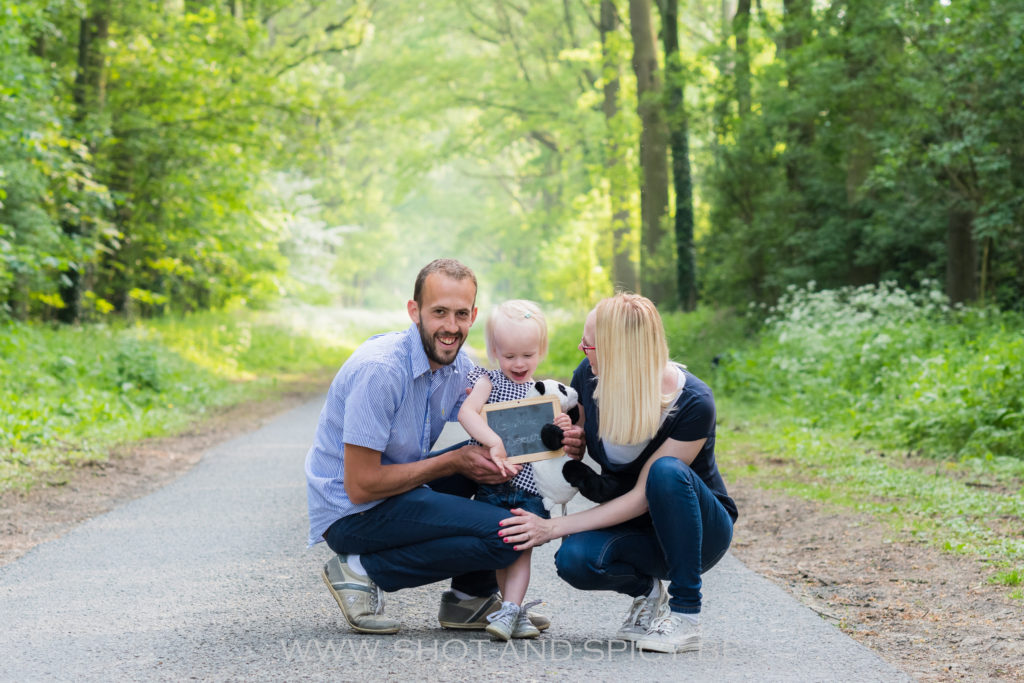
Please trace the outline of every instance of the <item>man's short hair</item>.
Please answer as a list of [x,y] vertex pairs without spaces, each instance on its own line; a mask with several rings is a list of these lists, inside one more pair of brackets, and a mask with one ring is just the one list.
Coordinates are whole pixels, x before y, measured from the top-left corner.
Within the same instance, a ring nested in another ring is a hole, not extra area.
[[422,291],[425,280],[431,273],[441,273],[455,280],[460,281],[468,278],[472,281],[475,291],[478,287],[475,275],[471,269],[455,259],[436,259],[422,268],[416,279],[414,289],[414,301],[422,307]]

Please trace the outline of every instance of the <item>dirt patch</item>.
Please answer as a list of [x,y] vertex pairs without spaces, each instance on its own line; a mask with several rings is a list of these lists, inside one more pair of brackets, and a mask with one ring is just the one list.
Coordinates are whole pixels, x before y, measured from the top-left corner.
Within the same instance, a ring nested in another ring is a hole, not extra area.
[[741,513],[734,536],[733,551],[748,567],[774,581],[820,615],[906,673],[921,681],[980,680],[1024,680],[1024,604],[1008,597],[1008,588],[986,582],[995,569],[979,561],[949,554],[910,539],[893,539],[894,532],[866,515],[827,509],[823,505],[735,482],[729,485]]
[[[730,490],[741,512],[732,551],[751,569],[764,575],[896,667],[921,681],[980,680],[1024,680],[1024,604],[1009,598],[1007,588],[986,583],[994,569],[981,562],[944,553],[909,539],[893,539],[893,532],[866,515],[829,509],[819,504],[760,489],[741,482],[730,482]],[[0,566],[10,562],[39,543],[59,537],[78,523],[161,487],[193,466],[207,448],[258,427],[269,419],[324,392],[322,386],[305,385],[275,400],[247,404],[224,411],[180,436],[146,441],[115,453],[107,463],[82,467],[70,473],[64,486],[40,486],[27,494],[7,493],[0,496]]]
[[284,393],[273,399],[246,403],[217,412],[178,436],[147,440],[116,449],[106,462],[88,463],[62,474],[59,485],[39,485],[27,492],[8,491],[0,495],[0,567],[14,560],[36,545],[59,537],[78,524],[130,500],[140,497],[165,485],[194,466],[206,450],[233,437],[256,429],[272,417],[326,392],[326,386],[320,380],[295,382]]

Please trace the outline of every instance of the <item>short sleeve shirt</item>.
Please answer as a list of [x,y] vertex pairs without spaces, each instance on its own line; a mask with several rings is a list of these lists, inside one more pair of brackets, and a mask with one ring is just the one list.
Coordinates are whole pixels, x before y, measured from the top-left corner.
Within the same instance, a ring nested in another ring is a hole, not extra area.
[[405,331],[374,336],[362,344],[343,365],[331,384],[305,464],[310,527],[309,545],[323,541],[323,534],[337,519],[375,507],[381,500],[360,504],[351,503],[345,490],[345,443],[380,451],[382,464],[410,463],[427,457],[446,421],[456,421],[459,409],[466,396],[467,375],[474,365],[465,352],[461,350],[452,363],[432,372],[417,327],[414,323]]
[[[737,520],[738,512],[735,503],[728,494],[715,460],[716,412],[712,392],[708,385],[684,369],[685,383],[663,428],[667,428],[669,438],[685,442],[707,439],[690,467],[702,480],[721,503],[733,520]],[[598,432],[600,412],[594,393],[598,379],[593,373],[588,359],[584,359],[573,374],[572,385],[579,395],[579,403],[585,414],[584,427],[588,454],[601,466],[602,474],[611,474],[624,480],[632,487],[635,483],[646,458],[640,458],[628,463],[614,463],[609,460]]]

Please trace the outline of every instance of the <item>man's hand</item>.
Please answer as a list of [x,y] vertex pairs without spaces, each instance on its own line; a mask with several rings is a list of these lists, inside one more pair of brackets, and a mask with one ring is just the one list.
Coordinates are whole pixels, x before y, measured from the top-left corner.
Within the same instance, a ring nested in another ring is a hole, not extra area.
[[457,468],[459,473],[478,483],[493,485],[508,481],[519,472],[520,466],[506,463],[507,473],[502,471],[499,467],[491,458],[488,449],[477,445],[467,445],[453,452],[457,455]]
[[562,445],[566,455],[577,460],[582,460],[586,447],[584,431],[581,426],[575,425],[564,430]]

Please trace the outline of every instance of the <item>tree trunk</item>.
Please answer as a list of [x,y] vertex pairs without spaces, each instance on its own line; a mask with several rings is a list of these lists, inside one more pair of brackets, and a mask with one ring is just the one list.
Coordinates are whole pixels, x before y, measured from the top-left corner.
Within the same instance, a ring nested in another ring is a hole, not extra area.
[[976,281],[977,255],[973,232],[974,213],[970,208],[955,203],[949,208],[947,227],[947,255],[946,292],[952,303],[968,303],[977,300],[977,285]]
[[749,45],[749,31],[751,4],[751,0],[739,0],[736,12],[732,21],[732,29],[735,40],[735,86],[739,117],[742,119],[749,115],[751,108],[751,79]]
[[621,23],[613,0],[601,0],[600,19],[603,71],[603,112],[605,117],[607,132],[605,151],[605,167],[610,186],[610,200],[612,227],[612,279],[614,288],[632,292],[639,291],[634,254],[634,242],[631,228],[628,201],[629,188],[626,174],[627,163],[619,143],[620,121],[618,99],[620,88],[621,67],[617,52],[612,44],[613,38]]
[[[786,64],[787,88],[794,100],[800,97],[800,75],[792,54],[805,43],[807,31],[810,29],[812,16],[812,0],[783,0],[784,11],[783,28],[779,47],[785,56]],[[805,155],[813,140],[814,134],[811,122],[792,116],[787,126],[788,130],[787,149],[785,165],[789,189],[794,193],[794,200],[802,205],[804,201],[803,193],[804,187],[802,175],[804,171],[800,162],[801,155]]]
[[637,81],[638,112],[641,122],[640,159],[642,172],[641,197],[642,246],[641,251],[641,281],[643,293],[655,303],[662,303],[671,297],[673,273],[671,266],[671,245],[663,244],[666,234],[665,225],[668,202],[667,130],[662,114],[661,85],[658,75],[657,45],[653,23],[650,0],[630,0],[630,22],[634,48],[633,65]]
[[[90,130],[93,119],[103,109],[105,90],[105,69],[103,47],[109,35],[109,3],[96,1],[89,4],[86,16],[81,18],[77,62],[77,72],[72,91],[75,108],[73,117],[78,133],[91,151],[95,150],[94,133]],[[59,291],[64,307],[57,313],[58,320],[68,324],[78,322],[81,317],[82,281],[86,264],[81,262],[72,262],[62,273]],[[86,238],[90,231],[82,219],[61,221],[62,232],[73,244]]]
[[676,284],[678,305],[685,311],[694,311],[697,302],[695,253],[693,240],[694,228],[692,181],[688,149],[688,118],[686,113],[684,96],[685,86],[678,41],[678,0],[664,0],[659,4],[662,14],[662,32],[666,66],[666,86],[667,94],[666,119],[672,156],[672,172],[675,201],[674,223],[676,254]]

